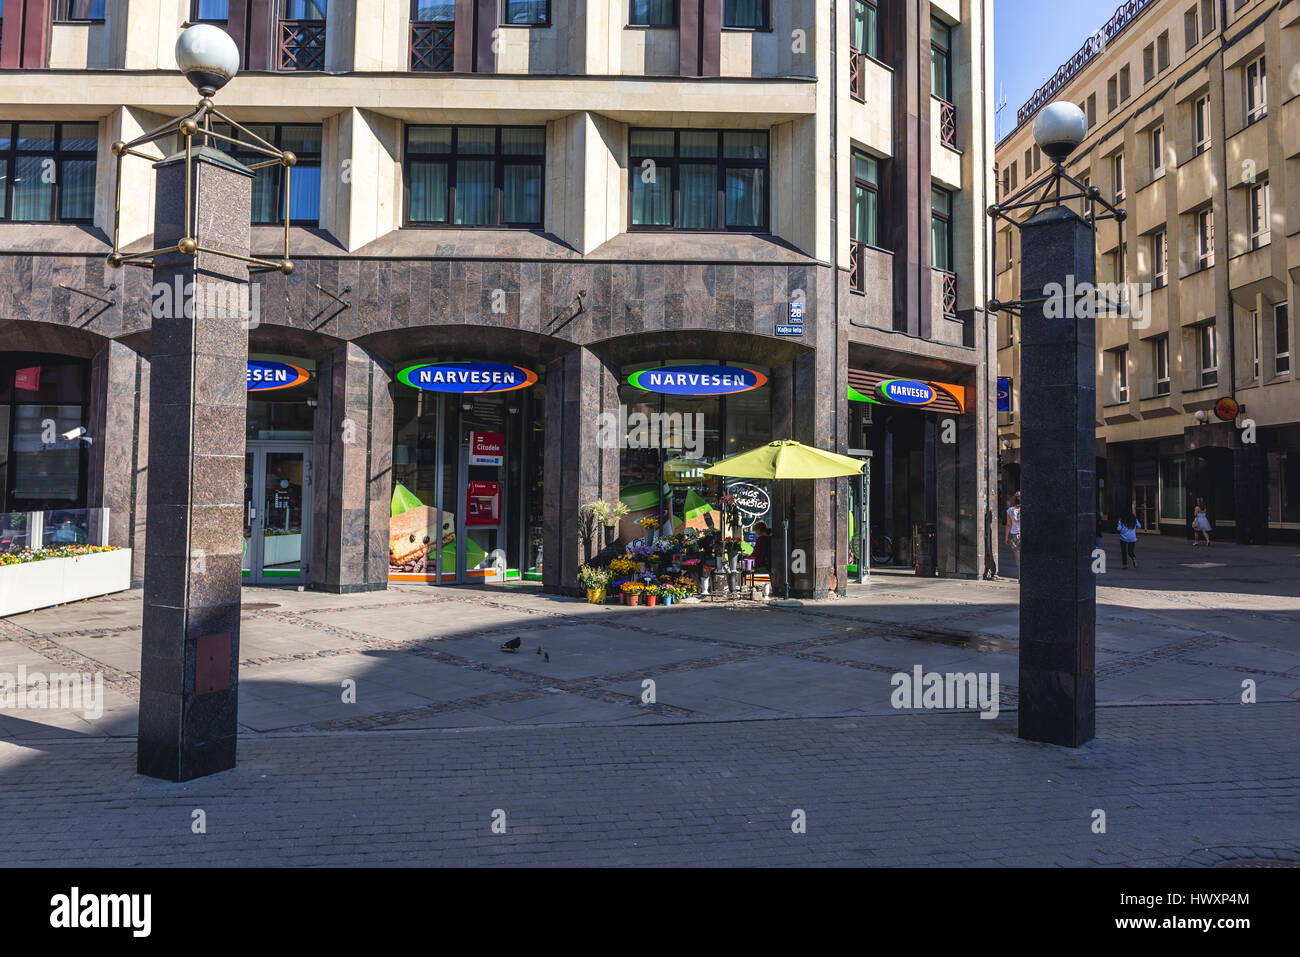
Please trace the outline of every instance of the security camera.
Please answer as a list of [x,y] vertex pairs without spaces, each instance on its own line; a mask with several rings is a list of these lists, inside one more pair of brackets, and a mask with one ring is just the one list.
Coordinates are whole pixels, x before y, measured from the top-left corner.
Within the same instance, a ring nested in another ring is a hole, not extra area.
[[93,444],[94,438],[87,435],[87,429],[84,427],[78,427],[62,434],[61,438],[66,441],[73,441],[79,439],[89,445]]

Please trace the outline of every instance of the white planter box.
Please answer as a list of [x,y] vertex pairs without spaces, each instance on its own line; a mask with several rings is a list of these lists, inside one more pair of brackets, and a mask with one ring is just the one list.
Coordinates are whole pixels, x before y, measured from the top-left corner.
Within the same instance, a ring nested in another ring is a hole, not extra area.
[[58,558],[0,567],[0,616],[37,609],[130,589],[132,561],[132,550],[126,548],[74,558]]

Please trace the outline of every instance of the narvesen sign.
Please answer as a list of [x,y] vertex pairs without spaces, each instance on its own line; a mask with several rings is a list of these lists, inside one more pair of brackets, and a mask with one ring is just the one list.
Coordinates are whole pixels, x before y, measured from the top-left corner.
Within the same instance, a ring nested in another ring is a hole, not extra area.
[[629,384],[644,391],[663,394],[687,396],[704,396],[734,394],[752,391],[766,384],[768,376],[753,370],[736,367],[705,365],[695,366],[674,366],[645,370],[632,374],[628,380]]
[[310,374],[304,369],[287,363],[259,360],[247,360],[247,391],[268,391],[292,387],[305,382]]
[[904,379],[893,379],[882,382],[879,387],[882,396],[891,401],[902,404],[919,406],[934,403],[936,396],[935,389],[928,384],[916,380]]
[[399,374],[399,380],[411,387],[426,391],[463,394],[506,392],[526,388],[537,382],[537,374],[519,366],[486,362],[460,362],[415,366],[402,370]]

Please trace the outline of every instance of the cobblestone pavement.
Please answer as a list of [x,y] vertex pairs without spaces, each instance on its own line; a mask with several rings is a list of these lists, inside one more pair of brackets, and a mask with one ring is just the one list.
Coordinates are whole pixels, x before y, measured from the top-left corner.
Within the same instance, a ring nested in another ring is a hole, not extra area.
[[[180,786],[133,774],[140,607],[138,591],[0,620],[0,673],[74,671],[103,675],[105,710],[97,719],[69,710],[0,710],[0,838],[9,864],[68,863],[67,855],[96,864],[444,863],[631,864],[1224,864],[1300,862],[1300,756],[1300,566],[1294,549],[1213,547],[1144,538],[1137,570],[1110,570],[1099,583],[1098,740],[1077,751],[1029,744],[1015,738],[1017,583],[924,580],[884,569],[844,598],[785,609],[743,605],[632,609],[553,599],[529,589],[432,590],[410,585],[353,597],[246,588],[241,646],[240,765],[236,770]],[[999,674],[1001,713],[991,721],[970,712],[905,712],[890,706],[893,673],[926,670]],[[206,811],[208,834],[191,834],[191,811]],[[790,830],[796,809],[807,813],[807,834]],[[1245,680],[1254,681],[1257,704],[1240,703]],[[356,682],[356,704],[341,700],[346,678]],[[1106,812],[1106,834],[1092,833],[1095,810]],[[497,809],[505,813],[506,834],[490,830]],[[520,653],[504,654],[500,644],[520,636]]]

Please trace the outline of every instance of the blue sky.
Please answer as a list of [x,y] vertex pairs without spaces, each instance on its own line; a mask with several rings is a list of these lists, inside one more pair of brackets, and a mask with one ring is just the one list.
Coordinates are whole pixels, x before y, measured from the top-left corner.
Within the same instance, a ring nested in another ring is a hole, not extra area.
[[1017,110],[1085,41],[1111,17],[1121,4],[1121,0],[994,0],[995,86],[993,93],[999,105],[1005,97],[1006,107],[997,115],[996,138],[1000,139],[1014,128]]

